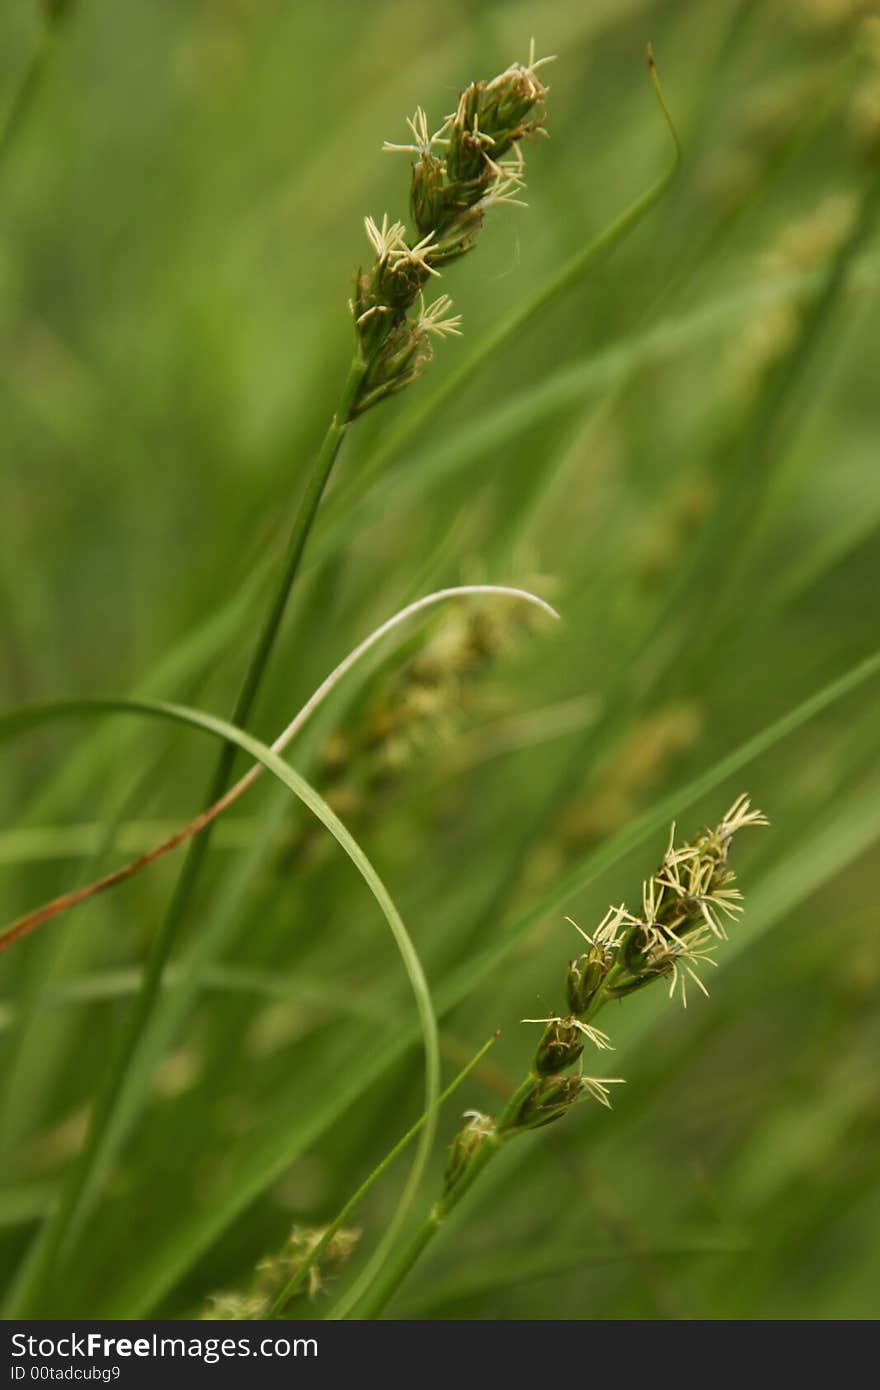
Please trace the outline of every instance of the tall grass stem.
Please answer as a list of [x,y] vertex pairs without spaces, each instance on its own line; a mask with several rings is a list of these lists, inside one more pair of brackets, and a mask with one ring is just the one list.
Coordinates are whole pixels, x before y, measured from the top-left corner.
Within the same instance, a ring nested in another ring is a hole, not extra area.
[[[71,1231],[82,1216],[86,1200],[105,1158],[107,1139],[134,1055],[161,991],[164,971],[195,891],[210,839],[210,828],[191,842],[168,911],[150,944],[140,989],[128,1013],[118,1048],[96,1097],[85,1141],[72,1167],[60,1200],[37,1237],[36,1246],[27,1267],[20,1296],[20,1316],[39,1305]],[[284,567],[236,702],[231,722],[240,728],[247,724],[279,632],[320,502],[345,436],[354,401],[365,371],[361,358],[354,359],[337,408],[308,477],[294,521]],[[222,796],[228,785],[237,749],[227,741],[222,747],[205,801],[210,806]]]

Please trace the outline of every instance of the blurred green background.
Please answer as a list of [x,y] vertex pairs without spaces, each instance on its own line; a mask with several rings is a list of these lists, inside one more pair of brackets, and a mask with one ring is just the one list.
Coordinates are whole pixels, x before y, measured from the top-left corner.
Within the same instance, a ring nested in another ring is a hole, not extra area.
[[[666,842],[663,827],[621,839],[663,798],[688,834],[748,789],[773,823],[735,847],[748,910],[710,983],[684,1013],[653,989],[602,1015],[618,1051],[592,1069],[626,1077],[610,1114],[593,1105],[507,1148],[389,1309],[399,1318],[870,1318],[880,1313],[880,942],[877,919],[880,753],[877,677],[863,681],[691,803],[677,791],[871,655],[878,646],[878,151],[880,147],[880,14],[859,0],[543,0],[529,4],[442,0],[71,0],[0,162],[0,687],[5,707],[84,694],[146,693],[229,714],[306,468],[335,403],[351,352],[350,277],[368,254],[362,217],[406,214],[407,159],[380,153],[419,103],[436,126],[465,82],[549,51],[548,140],[526,149],[529,209],[495,211],[474,254],[443,279],[465,323],[419,384],[362,420],[346,443],[252,728],[271,739],[351,645],[411,598],[445,584],[482,581],[527,585],[561,608],[559,629],[503,603],[447,607],[352,680],[289,757],[331,800],[391,887],[437,994],[446,1078],[498,1027],[503,1037],[444,1112],[426,1203],[462,1108],[494,1109],[525,1069],[536,1035],[517,1020],[561,1008],[563,970],[577,943],[564,912],[587,928],[621,898],[635,903]],[[239,1290],[292,1226],[324,1223],[421,1109],[421,1068],[412,998],[376,905],[329,837],[277,786],[261,785],[218,826],[207,871],[126,1099],[113,1162],[43,1316],[193,1316],[215,1290]],[[0,961],[0,1278],[10,1284],[79,1147],[95,1092],[180,865],[174,858],[21,943]],[[63,724],[3,745],[0,846],[4,921],[121,861],[197,811],[216,748],[203,736],[139,720]],[[671,145],[644,69],[649,39],[683,140],[684,168],[663,201],[609,257],[493,357],[423,429],[416,418],[446,374],[667,168]],[[0,109],[10,109],[30,59],[36,5],[6,0],[0,13]],[[360,1250],[326,1288],[334,1295],[383,1231],[405,1177],[398,1164],[359,1212]],[[470,969],[487,947],[508,943],[491,970]]]

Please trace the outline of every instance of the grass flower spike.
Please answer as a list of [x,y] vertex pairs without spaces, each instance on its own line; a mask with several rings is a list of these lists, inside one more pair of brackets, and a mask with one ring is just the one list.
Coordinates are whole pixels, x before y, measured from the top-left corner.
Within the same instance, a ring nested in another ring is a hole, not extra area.
[[621,1077],[596,1077],[584,1073],[582,1057],[587,1044],[601,1051],[613,1050],[611,1039],[591,1022],[608,1001],[622,998],[660,979],[668,981],[670,996],[678,993],[684,1006],[688,980],[707,993],[696,969],[715,963],[709,950],[726,937],[724,918],[733,921],[743,909],[728,856],[734,836],[743,828],[767,825],[767,819],[743,796],[738,797],[716,827],[676,845],[674,824],[666,852],[656,872],[642,885],[640,913],[631,913],[624,904],[611,909],[590,935],[569,919],[589,948],[568,963],[565,980],[568,1014],[522,1021],[544,1025],[528,1074],[496,1118],[471,1110],[449,1149],[442,1193],[420,1229],[361,1312],[364,1317],[376,1317],[440,1225],[500,1148],[514,1136],[558,1121],[575,1105],[589,1099],[610,1110],[612,1087],[624,1083]]
[[697,973],[697,966],[716,963],[709,952],[714,943],[726,938],[723,917],[734,920],[742,910],[741,895],[733,886],[735,875],[727,860],[734,834],[745,827],[767,825],[766,818],[741,795],[715,828],[677,846],[673,825],[666,853],[656,873],[642,885],[641,914],[631,914],[624,905],[610,910],[591,936],[580,931],[590,949],[568,963],[565,982],[569,1015],[522,1021],[545,1024],[524,1091],[513,1111],[507,1106],[501,1127],[506,1131],[548,1123],[561,1117],[570,1104],[588,1096],[610,1106],[609,1085],[620,1084],[620,1078],[599,1080],[582,1076],[564,1078],[566,1085],[557,1085],[558,1075],[580,1061],[587,1043],[602,1051],[612,1049],[611,1039],[590,1021],[608,1000],[622,998],[661,978],[668,980],[670,996],[678,992],[685,1006],[688,978],[704,993],[709,993]]
[[[245,1291],[214,1294],[200,1314],[201,1320],[258,1320],[268,1318],[276,1297],[283,1296],[285,1288],[301,1268],[305,1273],[303,1292],[313,1301],[323,1291],[326,1279],[331,1278],[345,1265],[361,1237],[358,1229],[341,1227],[324,1243],[325,1231],[320,1228],[311,1228],[294,1225],[281,1251],[261,1261]],[[321,1245],[320,1260],[310,1259]]]
[[[491,81],[471,83],[436,136],[429,136],[426,114],[420,108],[409,123],[415,144],[411,203],[414,234],[410,236],[401,222],[365,220],[366,233],[375,257],[371,268],[358,274],[352,310],[356,331],[356,348],[338,404],[302,487],[281,568],[232,711],[232,721],[240,730],[247,727],[272,656],[322,498],[349,427],[366,410],[415,381],[432,357],[432,339],[459,334],[461,323],[445,293],[428,304],[422,295],[429,281],[440,279],[441,268],[473,247],[488,205],[511,199],[522,183],[518,142],[542,126],[544,89],[533,52],[527,66],[514,65]],[[104,1148],[109,1147],[113,1119],[136,1051],[161,992],[162,978],[176,941],[192,905],[210,842],[212,810],[230,787],[236,751],[232,743],[223,744],[204,798],[206,832],[193,840],[159,931],[121,1044],[92,1113],[87,1137],[60,1202],[42,1230],[39,1250],[18,1293],[22,1309],[39,1301]],[[31,84],[27,78],[11,117],[0,127],[0,158],[8,145]]]
[[490,81],[471,83],[462,93],[455,111],[430,135],[427,115],[420,106],[407,122],[413,142],[385,145],[385,150],[413,154],[410,200],[413,235],[409,237],[403,223],[365,219],[366,234],[376,257],[371,267],[358,273],[352,308],[364,372],[353,410],[353,417],[411,384],[432,357],[431,337],[460,332],[460,318],[450,315],[451,302],[445,294],[426,306],[423,293],[429,281],[440,276],[440,270],[474,248],[488,207],[503,203],[525,206],[516,195],[523,187],[523,159],[518,144],[543,128],[546,88],[536,72],[551,59],[535,60],[533,42],[527,66],[515,64]]

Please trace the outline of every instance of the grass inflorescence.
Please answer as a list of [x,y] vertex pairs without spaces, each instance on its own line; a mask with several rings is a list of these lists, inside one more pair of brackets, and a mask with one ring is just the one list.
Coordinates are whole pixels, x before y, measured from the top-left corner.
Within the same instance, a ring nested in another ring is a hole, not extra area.
[[535,60],[534,42],[527,65],[515,64],[491,80],[472,83],[461,93],[456,109],[432,135],[425,111],[420,106],[408,121],[412,144],[385,144],[385,150],[415,154],[411,176],[410,208],[414,231],[408,236],[405,226],[384,216],[379,224],[368,216],[364,224],[376,259],[369,269],[358,274],[352,308],[364,373],[352,410],[353,417],[406,387],[419,376],[433,355],[431,339],[461,334],[461,317],[453,313],[450,297],[442,293],[426,304],[425,290],[450,265],[475,248],[487,210],[501,203],[524,205],[518,195],[524,187],[524,162],[520,145],[525,138],[543,130],[546,88],[537,73],[550,59]]
[[713,946],[727,938],[726,922],[734,921],[743,909],[729,855],[734,836],[745,827],[767,825],[766,817],[743,795],[736,799],[717,826],[677,845],[674,825],[659,869],[642,884],[640,911],[632,912],[624,905],[611,908],[590,934],[571,922],[589,948],[569,963],[565,980],[567,1013],[523,1022],[544,1026],[529,1071],[497,1117],[470,1109],[448,1150],[442,1194],[411,1242],[365,1301],[364,1316],[377,1316],[423,1249],[499,1150],[517,1136],[559,1121],[575,1106],[588,1099],[611,1109],[611,1087],[624,1083],[621,1077],[598,1077],[584,1073],[582,1060],[586,1047],[603,1053],[614,1050],[610,1037],[592,1022],[604,1007],[662,979],[686,1008],[688,981],[708,995],[699,971],[714,965]]
[[[556,66],[526,48],[518,6],[348,5],[344,24],[327,4],[132,7],[33,0],[0,8],[0,418],[4,544],[0,551],[0,869],[0,1291],[7,1316],[277,1318],[841,1319],[877,1314],[877,954],[872,911],[879,841],[876,396],[878,19],[861,0],[709,5],[549,2],[534,14]],[[733,792],[748,783],[774,827],[740,837],[763,818]],[[670,822],[715,827],[665,842]]]

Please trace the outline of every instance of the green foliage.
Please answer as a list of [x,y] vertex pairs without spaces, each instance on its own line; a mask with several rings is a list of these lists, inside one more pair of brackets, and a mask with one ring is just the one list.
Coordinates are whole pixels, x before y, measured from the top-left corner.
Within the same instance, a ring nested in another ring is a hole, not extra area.
[[[418,104],[442,117],[468,79],[526,61],[530,34],[559,59],[545,70],[548,140],[527,153],[528,208],[486,217],[478,252],[443,271],[462,323],[418,382],[364,415],[346,438],[250,728],[264,749],[339,660],[391,613],[428,590],[475,579],[536,590],[564,615],[552,631],[502,604],[439,613],[342,683],[287,756],[388,886],[418,950],[437,1017],[444,1086],[497,1027],[503,1034],[442,1111],[420,1202],[438,1192],[462,1109],[500,1113],[538,1041],[521,1017],[555,1015],[572,916],[588,933],[660,863],[670,819],[690,838],[747,788],[772,825],[736,845],[745,916],[685,1014],[654,987],[608,1004],[601,1021],[615,1041],[613,1112],[589,1104],[503,1148],[390,1305],[399,1317],[876,1317],[880,1267],[877,864],[880,808],[876,586],[880,501],[876,465],[880,39],[857,1],[687,4],[683,0],[278,4],[10,0],[0,14],[0,503],[0,694],[4,707],[132,695],[229,715],[282,561],[295,506],[342,387],[353,344],[347,297],[363,250],[363,216],[407,220],[405,156],[380,153]],[[41,1299],[43,1316],[191,1316],[219,1291],[246,1294],[265,1260],[284,1262],[290,1231],[325,1229],[424,1110],[424,1055],[413,996],[363,881],[288,789],[267,777],[221,822],[122,1091],[99,1172]],[[27,1279],[41,1223],[64,1190],[180,868],[171,856],[0,954],[0,1279],[9,1301]],[[15,728],[4,723],[0,857],[5,921],[113,868],[201,810],[215,743],[176,721],[111,719]],[[368,1183],[354,1218],[362,1237],[301,1313],[332,1315],[376,1250],[405,1190],[412,1148]],[[671,184],[669,138],[644,68],[651,38],[685,155]]]

